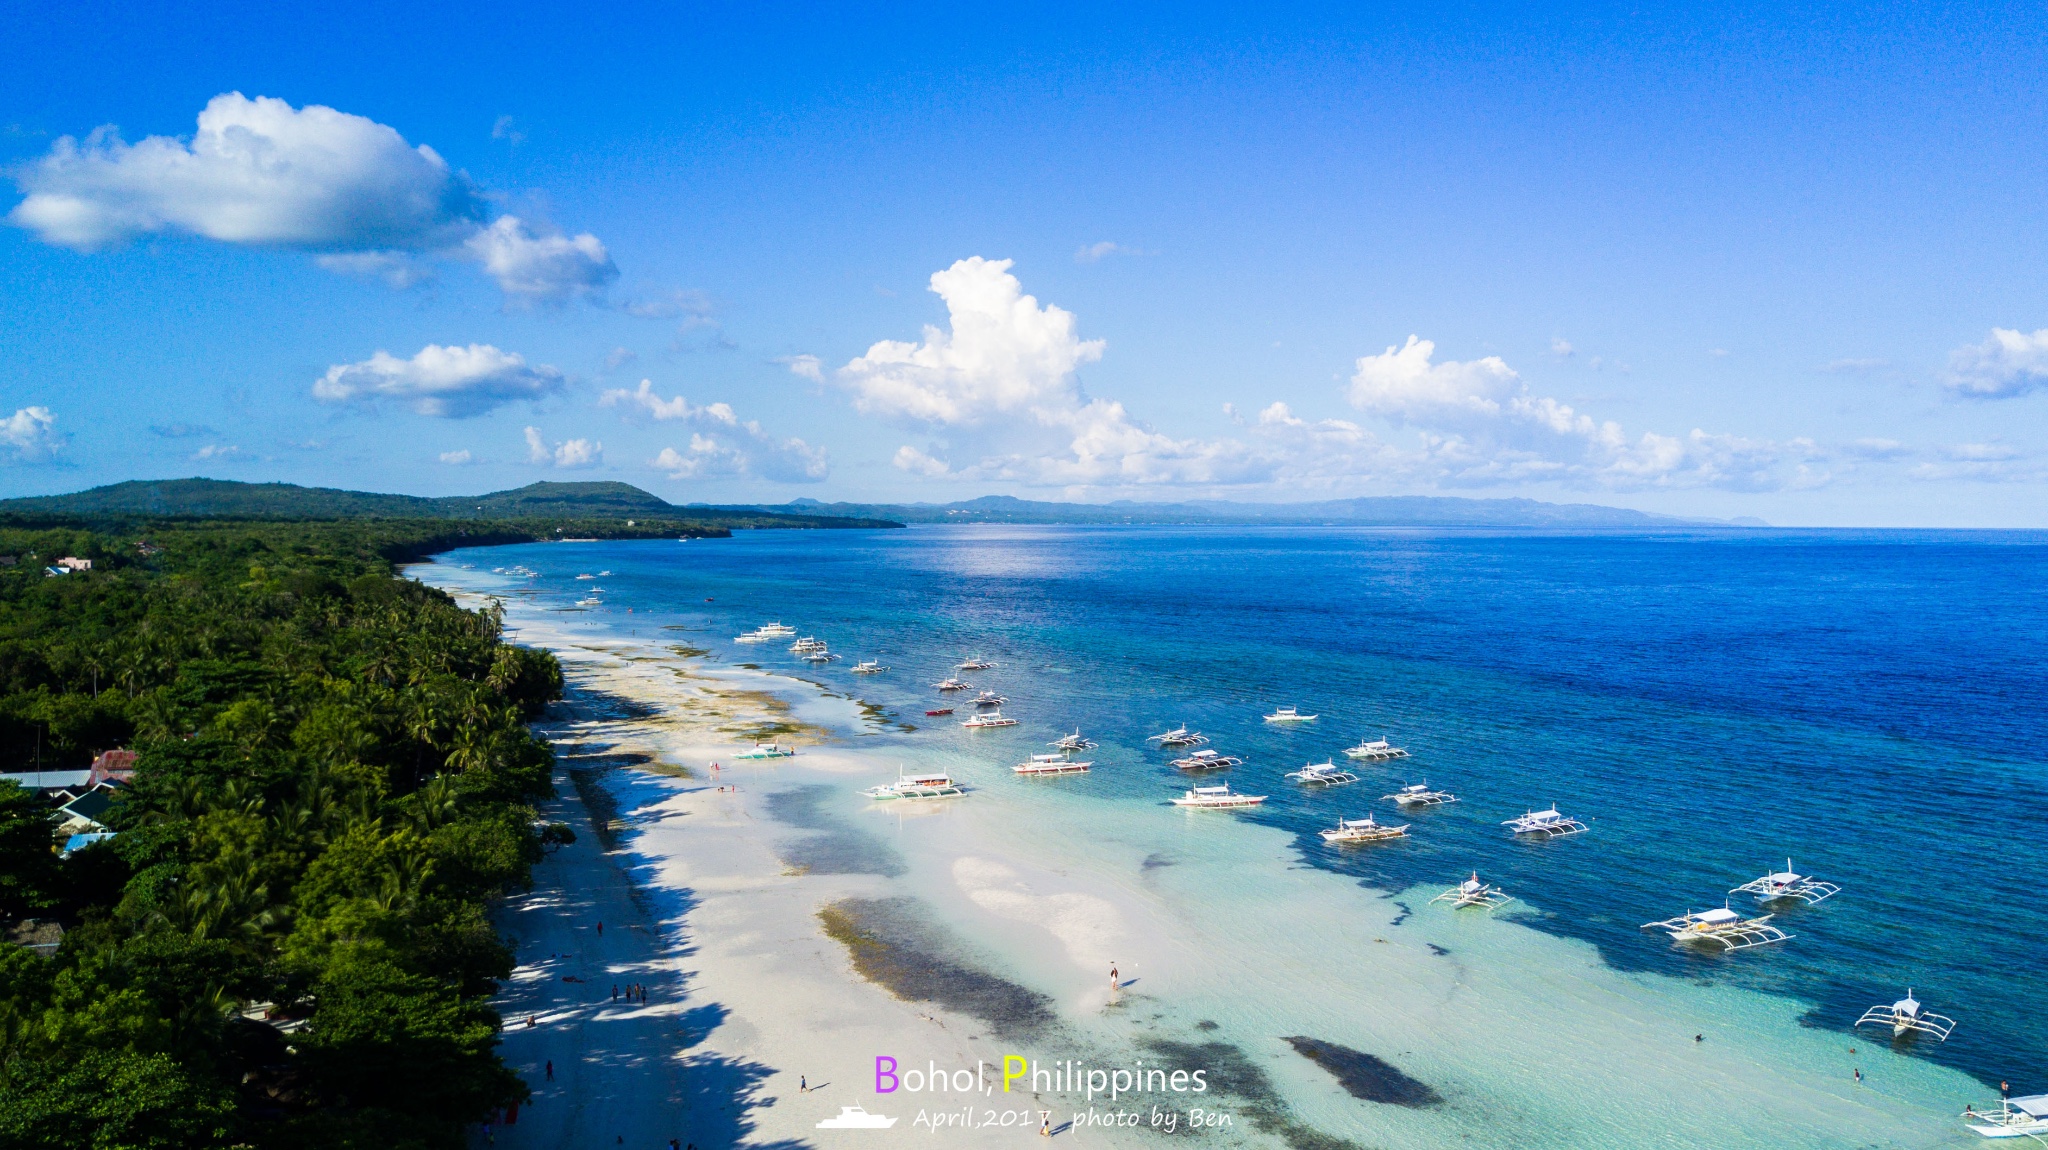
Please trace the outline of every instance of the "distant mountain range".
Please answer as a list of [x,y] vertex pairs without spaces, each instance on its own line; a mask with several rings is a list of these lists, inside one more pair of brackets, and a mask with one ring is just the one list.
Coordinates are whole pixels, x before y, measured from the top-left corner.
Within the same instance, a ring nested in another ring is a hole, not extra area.
[[1343,524],[1347,525],[1572,528],[1647,528],[1689,526],[1768,526],[1761,521],[1684,519],[1591,504],[1555,504],[1531,500],[1403,496],[1296,503],[1242,503],[1209,500],[1172,503],[1115,502],[1103,504],[1049,502],[994,496],[943,504],[825,503],[806,498],[779,505],[674,504],[622,482],[541,483],[477,496],[428,497],[193,478],[119,483],[70,494],[0,500],[0,516],[133,516],[232,519],[444,518],[464,519],[603,518],[684,519],[731,526],[896,526],[907,523],[1172,524]]
[[1306,524],[1569,528],[1645,528],[1687,526],[1769,526],[1763,520],[1751,518],[1728,520],[1686,519],[1592,504],[1557,504],[1525,499],[1477,499],[1453,497],[1396,496],[1295,503],[1242,503],[1212,500],[1165,503],[1118,502],[1091,504],[1028,501],[1006,496],[989,496],[961,502],[896,504],[826,503],[804,498],[783,505],[762,505],[761,510],[820,515],[881,517],[907,523],[974,522],[1072,524]]

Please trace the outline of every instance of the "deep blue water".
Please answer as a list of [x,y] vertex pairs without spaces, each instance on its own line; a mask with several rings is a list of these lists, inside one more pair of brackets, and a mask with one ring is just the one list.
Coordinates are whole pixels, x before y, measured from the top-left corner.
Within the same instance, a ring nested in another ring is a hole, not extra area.
[[[1301,861],[1391,891],[1477,867],[1542,910],[1530,924],[1592,942],[1613,966],[1771,990],[1809,1003],[1808,1024],[1835,1030],[1907,989],[1961,1023],[1947,1044],[1919,1043],[1916,1052],[2016,1089],[2048,1090],[2048,1044],[2035,1003],[2048,1001],[2048,808],[2039,728],[2048,708],[2048,535],[2027,533],[1729,532],[1579,535],[1324,529],[964,527],[885,532],[755,532],[724,541],[536,545],[462,554],[457,560],[536,567],[543,596],[580,596],[574,573],[609,568],[604,624],[650,637],[666,624],[678,641],[855,691],[921,728],[935,682],[967,653],[985,654],[1003,666],[966,677],[1003,692],[1025,724],[1014,733],[967,735],[949,726],[878,736],[1009,756],[1077,725],[1102,742],[1089,783],[1106,797],[1161,802],[1186,782],[1143,737],[1184,721],[1250,761],[1230,781],[1274,798],[1253,817],[1297,833]],[[1336,808],[1280,776],[1382,733],[1414,752],[1408,761],[1358,768],[1365,780],[1345,793],[1348,814],[1404,781],[1430,780],[1464,801],[1420,816],[1413,841],[1382,850],[1330,852],[1314,835]],[[1780,913],[1791,943],[1720,959],[1684,952],[1637,924],[1721,903],[1727,889],[1783,864],[1785,857],[1846,889],[1823,906]],[[773,618],[827,638],[847,661],[816,673],[777,645],[734,647],[730,637]],[[1498,821],[1553,801],[1594,828],[1579,838],[1536,846],[1510,840]],[[1275,729],[1258,716],[1283,702],[1323,716],[1305,728]],[[892,673],[863,680],[846,672],[860,658],[880,658]]]

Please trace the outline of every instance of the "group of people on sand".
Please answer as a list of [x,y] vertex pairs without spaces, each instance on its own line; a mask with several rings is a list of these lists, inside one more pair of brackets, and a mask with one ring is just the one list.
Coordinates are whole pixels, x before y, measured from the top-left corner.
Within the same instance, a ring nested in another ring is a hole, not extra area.
[[[637,1002],[646,1003],[646,989],[644,985],[638,984],[628,984],[624,990],[625,1001],[629,1003]],[[616,1003],[620,1000],[621,994],[620,986],[614,984],[612,988],[612,1001]]]

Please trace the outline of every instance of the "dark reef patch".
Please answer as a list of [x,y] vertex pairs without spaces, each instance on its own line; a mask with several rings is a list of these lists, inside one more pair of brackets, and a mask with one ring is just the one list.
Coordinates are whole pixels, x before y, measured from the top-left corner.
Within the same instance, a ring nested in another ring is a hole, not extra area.
[[1289,1036],[1284,1038],[1296,1051],[1329,1072],[1348,1093],[1362,1100],[1414,1108],[1442,1105],[1443,1099],[1431,1086],[1409,1076],[1391,1064],[1375,1056],[1336,1044],[1304,1036]]
[[828,935],[846,946],[858,974],[904,1000],[928,1002],[987,1021],[996,1036],[1025,1036],[1041,1030],[1057,1021],[1051,998],[953,958],[964,949],[922,913],[916,901],[908,898],[850,899],[831,903],[817,913]]
[[1259,1129],[1280,1139],[1293,1150],[1362,1150],[1356,1142],[1319,1131],[1297,1119],[1260,1068],[1237,1046],[1224,1042],[1183,1042],[1166,1039],[1147,1039],[1140,1044],[1175,1069],[1205,1070],[1211,1094],[1234,1100],[1242,1117]]

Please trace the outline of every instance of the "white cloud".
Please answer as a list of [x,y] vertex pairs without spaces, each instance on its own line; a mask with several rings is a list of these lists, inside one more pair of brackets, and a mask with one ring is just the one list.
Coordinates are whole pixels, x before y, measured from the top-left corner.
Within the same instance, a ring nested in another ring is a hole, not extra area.
[[111,125],[80,139],[62,136],[43,157],[14,171],[25,198],[6,218],[49,243],[91,251],[152,233],[188,235],[235,245],[310,250],[327,269],[409,287],[433,274],[414,257],[428,253],[477,260],[511,298],[525,302],[556,302],[599,293],[618,273],[602,243],[588,232],[570,236],[505,215],[486,227],[487,201],[470,180],[427,145],[412,146],[393,127],[318,104],[295,109],[284,100],[229,92],[209,100],[190,139],[154,135],[129,145]]
[[441,463],[454,466],[466,465],[474,461],[472,454],[467,448],[453,451],[443,452],[439,454],[438,458]]
[[509,115],[501,115],[494,121],[490,138],[504,140],[515,147],[525,140],[525,134],[517,128],[515,118]]
[[930,289],[947,303],[949,330],[926,326],[922,343],[882,340],[837,371],[839,381],[854,391],[856,406],[861,412],[945,424],[976,424],[996,415],[1043,411],[1068,412],[1079,406],[1078,366],[1100,359],[1105,342],[1078,339],[1074,315],[1054,306],[1041,307],[1008,272],[1012,262],[971,257],[930,276]]
[[654,464],[676,479],[712,475],[755,475],[782,482],[811,482],[825,479],[831,471],[826,453],[797,437],[779,438],[767,432],[757,421],[741,420],[729,404],[717,402],[695,407],[680,395],[664,399],[652,392],[651,381],[643,379],[636,390],[610,389],[600,395],[600,406],[639,409],[658,421],[682,421],[703,429],[693,434],[691,450],[686,456],[667,447]]
[[1569,341],[1559,337],[1551,339],[1550,348],[1551,353],[1560,358],[1570,358],[1574,353],[1575,349]]
[[1826,482],[1825,452],[1807,438],[1776,442],[1712,434],[1696,429],[1682,437],[1647,432],[1631,439],[1615,421],[1597,421],[1554,398],[1533,393],[1517,373],[1496,355],[1470,361],[1433,362],[1434,343],[1411,336],[1404,346],[1359,359],[1347,394],[1354,407],[1419,432],[1424,452],[1413,468],[1417,476],[1447,486],[1475,486],[1522,482],[1546,482],[1621,490],[1709,486],[1751,491],[1813,486]]
[[615,348],[604,357],[603,364],[604,371],[609,372],[636,361],[638,357],[636,353],[622,346]]
[[933,478],[944,476],[951,472],[950,464],[912,446],[904,445],[899,447],[892,461],[894,468],[915,474]]
[[9,461],[27,463],[51,461],[56,458],[68,441],[68,436],[56,430],[55,414],[46,406],[33,405],[18,409],[12,416],[0,421],[0,448],[5,448],[5,456]]
[[1994,328],[1990,337],[1982,344],[1964,346],[1951,353],[1948,386],[1962,395],[1980,398],[2007,398],[2025,395],[2048,384],[2048,328],[2029,334],[2010,329]]
[[364,362],[332,366],[313,386],[312,395],[325,402],[373,402],[379,399],[407,401],[418,414],[452,418],[473,417],[515,400],[541,398],[563,387],[564,375],[549,365],[528,365],[522,356],[485,344],[471,344],[466,347],[429,345],[407,361],[380,350]]
[[1907,470],[1906,474],[1913,479],[1936,481],[1960,480],[1986,482],[2038,482],[2048,478],[2048,467],[2042,459],[2028,455],[2009,445],[2000,443],[1971,442],[1947,445],[1936,452],[1939,458],[1921,463]]
[[283,100],[230,92],[214,97],[200,114],[191,142],[157,135],[129,145],[111,127],[98,129],[82,141],[63,136],[46,156],[15,174],[27,197],[7,218],[51,243],[89,250],[150,233],[179,232],[231,243],[334,251],[427,250],[460,241],[482,214],[483,202],[469,182],[428,146],[411,147],[395,129],[318,104],[295,110]]
[[1135,255],[1147,254],[1139,249],[1109,241],[1101,241],[1096,243],[1082,246],[1074,254],[1074,262],[1081,264],[1092,264],[1114,254]]
[[1878,437],[1857,439],[1845,448],[1845,453],[1855,458],[1873,461],[1903,458],[1916,454],[1913,449],[1896,440]]
[[553,232],[536,233],[517,217],[506,215],[472,235],[464,244],[508,296],[531,302],[560,303],[572,298],[597,295],[619,274],[603,243],[587,232],[572,237]]
[[546,442],[539,428],[527,425],[523,432],[529,451],[529,462],[570,469],[593,467],[602,463],[603,446],[600,442],[585,438],[577,438],[553,444]]
[[202,447],[192,455],[192,459],[199,462],[218,461],[234,461],[248,458],[249,454],[237,445],[217,444],[210,444]]
[[777,358],[774,362],[785,365],[791,373],[818,383],[825,382],[820,357],[813,355],[804,354]]

